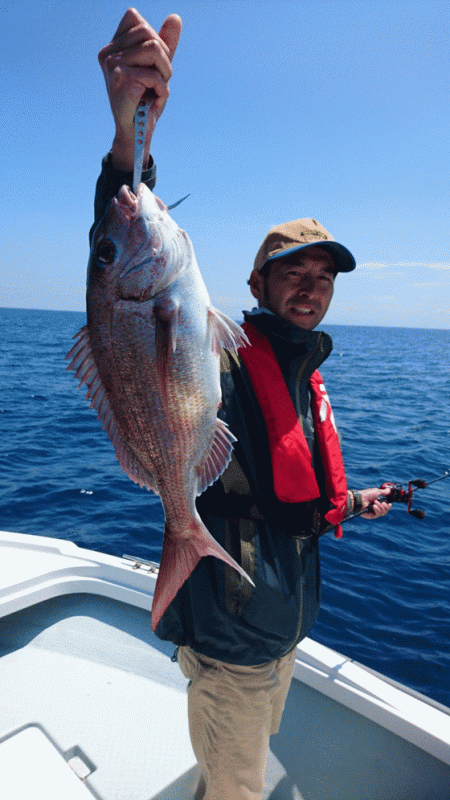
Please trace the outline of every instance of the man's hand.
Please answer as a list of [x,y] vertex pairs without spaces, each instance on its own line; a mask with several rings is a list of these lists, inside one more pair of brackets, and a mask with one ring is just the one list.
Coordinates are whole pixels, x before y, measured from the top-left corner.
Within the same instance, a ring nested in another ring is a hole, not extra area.
[[134,159],[134,117],[139,102],[148,90],[153,90],[156,96],[152,104],[148,118],[145,143],[144,169],[147,166],[151,140],[156,123],[163,111],[169,95],[168,83],[172,75],[171,63],[180,37],[182,23],[180,17],[174,14],[167,17],[158,34],[135,9],[129,8],[123,17],[111,42],[101,50],[98,57],[105,78],[107,90],[116,128],[112,151],[113,166],[124,171],[132,171]]
[[382,489],[378,488],[371,488],[359,491],[362,497],[362,507],[365,508],[372,504],[371,510],[361,515],[364,519],[374,519],[380,517],[385,516],[393,505],[378,499],[384,495],[387,496],[390,492],[389,488]]

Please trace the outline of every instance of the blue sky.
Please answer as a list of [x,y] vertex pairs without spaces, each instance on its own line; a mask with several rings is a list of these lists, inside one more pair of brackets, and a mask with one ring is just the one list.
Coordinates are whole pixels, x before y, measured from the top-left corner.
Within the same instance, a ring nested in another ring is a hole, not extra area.
[[[154,134],[152,151],[158,166],[157,193],[168,205],[190,191],[191,195],[172,215],[190,235],[204,279],[215,305],[235,317],[253,304],[246,282],[260,242],[273,224],[301,217],[313,216],[354,253],[358,266],[354,273],[338,276],[334,300],[324,323],[450,328],[449,122],[450,70],[449,58],[450,6],[448,1],[389,2],[317,0],[217,0],[165,3],[153,0],[135,6],[158,30],[167,13],[178,12],[184,20],[183,34],[175,58],[170,100]],[[102,157],[112,143],[113,127],[97,53],[110,39],[128,5],[114,0],[5,0],[0,6],[4,75],[1,82],[2,132],[2,206],[0,306],[83,310],[89,229],[92,222],[94,188]]]

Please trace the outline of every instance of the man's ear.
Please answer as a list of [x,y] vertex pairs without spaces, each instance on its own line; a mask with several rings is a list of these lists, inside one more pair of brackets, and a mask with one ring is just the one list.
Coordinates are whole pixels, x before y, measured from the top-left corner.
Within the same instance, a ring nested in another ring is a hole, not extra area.
[[260,302],[262,301],[263,293],[263,287],[264,281],[263,277],[260,272],[255,269],[253,269],[249,279],[249,283],[251,292],[254,297]]

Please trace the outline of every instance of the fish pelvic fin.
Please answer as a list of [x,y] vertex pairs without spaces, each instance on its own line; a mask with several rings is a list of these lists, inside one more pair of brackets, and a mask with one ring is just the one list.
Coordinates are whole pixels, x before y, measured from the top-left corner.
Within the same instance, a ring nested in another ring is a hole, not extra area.
[[250,344],[249,340],[240,325],[214,307],[208,307],[208,328],[211,342],[211,346],[214,352],[219,355],[222,347],[228,350],[236,350],[239,348]]
[[197,495],[202,493],[208,486],[215,482],[225,469],[231,459],[233,445],[236,439],[225,422],[218,418],[216,424],[212,446],[210,451],[205,461],[197,468],[198,474],[198,480]]
[[92,350],[88,326],[84,326],[75,336],[76,342],[65,358],[71,360],[66,371],[75,370],[75,376],[80,382],[78,388],[84,383],[87,387],[86,400],[90,400],[90,408],[94,408],[97,412],[97,418],[101,423],[115,449],[116,456],[123,470],[132,481],[158,494],[154,479],[141,463],[124,439],[121,432],[107,393],[98,370]]
[[217,557],[238,571],[240,575],[254,586],[253,582],[242,568],[211,535],[199,517],[193,517],[187,530],[180,534],[169,529],[166,525],[160,566],[152,604],[152,630],[156,629],[163,615],[183,584],[192,573],[202,557],[207,556]]

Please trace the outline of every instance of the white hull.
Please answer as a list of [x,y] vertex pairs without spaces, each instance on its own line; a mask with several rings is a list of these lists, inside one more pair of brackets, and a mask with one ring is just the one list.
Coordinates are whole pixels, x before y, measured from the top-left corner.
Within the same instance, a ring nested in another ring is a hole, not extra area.
[[[198,775],[188,736],[185,681],[177,665],[170,661],[174,646],[160,641],[151,633],[150,610],[157,574],[146,566],[134,568],[131,561],[81,549],[68,541],[0,532],[0,797],[5,800],[81,800],[93,797],[108,800],[190,800]],[[272,738],[265,800],[450,800],[450,710],[385,679],[308,638],[298,648],[294,676],[280,733]]]

